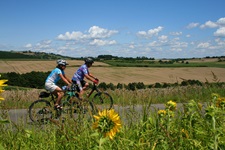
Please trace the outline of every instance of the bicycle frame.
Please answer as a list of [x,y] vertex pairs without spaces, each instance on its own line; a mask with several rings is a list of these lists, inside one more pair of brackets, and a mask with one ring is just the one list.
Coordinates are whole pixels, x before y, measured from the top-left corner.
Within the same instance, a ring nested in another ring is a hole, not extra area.
[[91,91],[88,95],[87,97],[89,98],[95,90],[96,91],[97,91],[98,94],[100,92],[97,87],[96,84],[93,84],[92,90]]

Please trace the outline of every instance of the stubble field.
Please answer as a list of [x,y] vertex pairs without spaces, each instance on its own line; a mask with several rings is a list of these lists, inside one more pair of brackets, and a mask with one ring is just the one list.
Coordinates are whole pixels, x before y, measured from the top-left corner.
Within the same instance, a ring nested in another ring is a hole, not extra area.
[[[126,84],[134,82],[142,82],[145,84],[153,84],[157,82],[162,83],[171,83],[180,82],[184,79],[198,80],[204,82],[206,81],[213,82],[213,72],[221,82],[225,82],[225,68],[201,67],[195,67],[173,68],[158,68],[136,67],[112,67],[107,64],[99,62],[95,62],[91,68],[89,69],[92,74],[99,78],[101,82],[117,84],[118,83],[122,83]],[[0,73],[14,72],[19,73],[25,73],[33,71],[41,71],[45,72],[50,71],[55,68],[56,64],[55,60],[49,61],[18,61],[0,60]],[[70,79],[79,66],[83,64],[83,61],[73,60],[69,60],[69,65],[66,69],[66,74]]]

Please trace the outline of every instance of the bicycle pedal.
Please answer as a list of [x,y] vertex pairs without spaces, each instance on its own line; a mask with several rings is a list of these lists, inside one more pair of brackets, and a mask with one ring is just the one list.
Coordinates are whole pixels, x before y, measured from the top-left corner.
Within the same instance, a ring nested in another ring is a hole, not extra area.
[[55,108],[53,109],[58,110],[62,110],[64,108],[62,106],[58,105],[53,107]]

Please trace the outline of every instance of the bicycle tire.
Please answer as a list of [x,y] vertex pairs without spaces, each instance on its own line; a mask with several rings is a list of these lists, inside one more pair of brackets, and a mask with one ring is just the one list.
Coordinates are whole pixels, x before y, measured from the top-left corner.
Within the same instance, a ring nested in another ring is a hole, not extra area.
[[101,111],[107,109],[105,110],[110,110],[113,106],[113,99],[111,95],[106,92],[98,92],[100,93],[96,93],[93,98],[92,103],[93,104],[91,104],[93,108],[95,111],[96,112]]
[[33,122],[40,123],[44,124],[44,123],[48,122],[51,117],[52,119],[52,109],[51,105],[49,101],[40,99],[41,100],[37,100],[32,103],[29,107],[29,117]]
[[77,105],[76,107],[77,104],[73,102],[74,103],[70,103],[69,100],[71,98],[70,96],[67,97],[67,101],[64,101],[62,104],[63,108],[61,112],[61,116],[62,114],[64,118],[64,115],[68,115],[72,118],[74,118],[74,114],[76,111],[76,109]]
[[67,98],[67,101],[63,102],[63,107],[62,114],[63,116],[67,115],[71,118],[75,120],[79,120],[85,116],[88,116],[85,114],[89,114],[89,108],[93,108],[88,106],[90,106],[90,104],[88,100],[83,100],[83,101],[78,99],[77,97],[72,97],[72,98],[76,99],[71,101],[73,102],[69,102],[71,98],[69,95]]

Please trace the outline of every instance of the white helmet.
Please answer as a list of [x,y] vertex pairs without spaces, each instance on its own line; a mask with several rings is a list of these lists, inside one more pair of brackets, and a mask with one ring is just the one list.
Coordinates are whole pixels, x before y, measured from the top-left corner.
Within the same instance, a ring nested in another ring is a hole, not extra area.
[[58,61],[57,59],[57,64],[60,65],[65,65],[63,66],[69,65],[65,60],[61,59],[59,59]]

